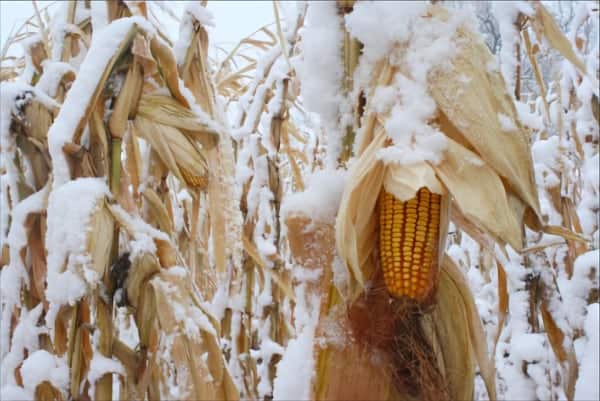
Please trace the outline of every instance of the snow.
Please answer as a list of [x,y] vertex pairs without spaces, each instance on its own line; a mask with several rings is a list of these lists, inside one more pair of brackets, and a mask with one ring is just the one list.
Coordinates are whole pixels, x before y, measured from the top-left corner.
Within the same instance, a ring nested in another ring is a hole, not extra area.
[[501,127],[505,133],[509,133],[517,131],[517,128],[514,123],[512,119],[507,115],[502,113],[498,113],[498,119],[500,123]]
[[12,212],[12,222],[10,230],[7,237],[7,243],[10,248],[10,264],[1,270],[0,276],[1,301],[7,305],[15,305],[19,302],[22,284],[29,286],[29,282],[26,267],[21,256],[21,250],[27,245],[28,235],[25,224],[28,215],[32,213],[38,213],[44,210],[46,199],[50,188],[47,186],[26,198],[15,206]]
[[66,362],[66,357],[60,358],[44,350],[37,350],[30,355],[23,363],[21,369],[21,373],[25,389],[34,392],[36,387],[43,382],[47,381],[65,394],[67,390],[69,382],[69,368]]
[[586,340],[579,369],[579,376],[576,383],[574,400],[595,400],[600,399],[600,392],[598,384],[598,378],[600,375],[600,354],[599,350],[600,338],[599,330],[600,324],[600,311],[598,302],[588,306],[587,311],[584,328]]
[[63,152],[63,146],[71,141],[76,128],[80,121],[85,118],[86,110],[106,67],[128,32],[136,25],[150,36],[154,35],[154,29],[147,20],[140,17],[130,17],[117,19],[93,35],[92,43],[79,69],[78,76],[66,96],[63,106],[48,133],[48,144],[51,157],[54,176],[54,185],[59,186],[70,179],[69,168],[66,157]]
[[274,381],[273,399],[278,400],[306,400],[311,399],[311,381],[314,374],[314,359],[313,355],[314,329],[306,328],[296,337],[290,340],[277,367],[277,375]]
[[342,114],[348,111],[349,106],[343,95],[343,85],[344,68],[342,62],[342,49],[343,41],[342,20],[337,11],[336,3],[332,1],[309,2],[305,21],[305,25],[301,31],[302,58],[293,62],[302,86],[303,105],[308,110],[319,114],[322,123],[326,130],[328,139],[328,166],[334,166],[341,148],[341,139],[348,122],[342,123]]
[[120,361],[110,358],[108,358],[96,351],[93,355],[89,368],[88,375],[88,381],[92,384],[89,389],[88,393],[91,399],[93,399],[96,382],[103,376],[108,373],[115,373],[123,375],[125,374],[125,370]]
[[90,14],[92,25],[94,31],[98,31],[104,28],[108,23],[108,9],[106,3],[93,1],[90,4]]
[[96,285],[100,278],[80,274],[80,268],[84,271],[91,261],[86,249],[90,218],[101,200],[110,193],[103,178],[80,178],[69,182],[53,190],[50,195],[48,204],[46,241],[48,278],[47,283],[46,296],[49,302],[57,307],[64,304],[73,304],[86,293],[86,284],[84,277],[88,280],[88,284],[92,286]]
[[334,221],[341,199],[345,182],[345,172],[342,170],[333,170],[325,169],[314,173],[306,180],[307,187],[305,191],[291,194],[285,197],[281,209],[281,216],[292,216],[296,214],[303,215],[309,217],[314,221],[319,221],[330,222]]
[[[47,332],[45,328],[38,326],[38,322],[43,311],[42,304],[39,304],[30,311],[26,310],[21,310],[21,317],[12,334],[12,342],[9,347],[8,333],[9,327],[2,327],[2,343],[0,349],[2,355],[2,359],[0,369],[0,385],[3,387],[7,385],[16,385],[15,376],[12,373],[22,362],[25,357],[25,351],[30,354],[39,348],[39,335]],[[7,308],[5,310],[12,314],[12,310]]]
[[42,91],[52,98],[56,96],[57,89],[64,75],[69,72],[75,73],[75,69],[70,64],[62,62],[47,60],[42,61],[43,73],[36,85],[36,88]]
[[425,15],[429,6],[426,2],[387,2],[357,3],[354,7],[353,12],[346,16],[346,25],[350,33],[364,44],[364,55],[371,62],[375,62],[391,53],[394,46],[398,43],[408,41],[411,35],[414,21]]
[[532,129],[541,130],[544,126],[542,117],[530,111],[529,106],[525,103],[519,101],[515,101],[514,103],[516,107],[518,117],[521,123],[527,127]]
[[211,11],[202,6],[200,2],[188,2],[184,9],[180,27],[178,39],[173,48],[178,66],[182,65],[185,59],[186,54],[194,33],[194,22],[197,21],[204,27],[214,27],[214,17]]
[[515,74],[518,63],[516,53],[516,49],[520,39],[520,35],[514,24],[520,13],[527,15],[533,15],[534,12],[530,5],[523,1],[494,1],[492,7],[499,25],[500,34],[502,39],[502,46],[499,57],[501,61],[501,71],[507,86],[508,93],[513,94],[516,80]]
[[34,399],[34,393],[26,390],[18,386],[10,385],[8,386],[3,386],[0,390],[0,399],[4,400],[19,401],[28,401]]
[[575,261],[573,271],[573,275],[569,281],[566,277],[559,277],[558,281],[564,301],[565,305],[569,305],[569,312],[567,318],[571,326],[575,328],[582,328],[584,325],[585,313],[587,306],[587,297],[591,289],[599,287],[600,261],[600,255],[598,249],[587,252],[579,256]]
[[[471,29],[473,17],[470,13],[463,11],[452,12],[446,22],[437,17],[427,17],[430,5],[426,2],[395,3],[391,2],[365,2],[356,4],[352,12],[346,16],[346,26],[350,33],[364,44],[364,57],[367,63],[374,65],[380,59],[391,54],[400,56],[389,58],[389,62],[399,67],[399,71],[395,76],[390,86],[376,89],[375,98],[368,106],[372,104],[375,111],[384,114],[384,124],[387,134],[393,141],[393,145],[379,151],[378,158],[387,163],[398,163],[402,165],[408,165],[427,161],[437,165],[441,161],[447,145],[445,136],[429,122],[435,118],[437,110],[435,102],[427,90],[427,76],[438,68],[448,68],[460,45],[452,38],[459,27]],[[402,48],[403,52],[393,51],[397,48]]]

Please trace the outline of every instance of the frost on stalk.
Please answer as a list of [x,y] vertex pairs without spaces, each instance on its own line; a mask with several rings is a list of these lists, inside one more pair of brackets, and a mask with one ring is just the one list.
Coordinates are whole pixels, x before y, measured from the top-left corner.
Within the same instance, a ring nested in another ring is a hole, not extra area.
[[502,46],[500,54],[501,67],[501,71],[508,88],[508,92],[513,94],[517,77],[516,75],[519,64],[517,57],[517,52],[520,51],[519,43],[520,39],[520,32],[516,25],[519,14],[532,15],[533,11],[530,5],[523,1],[494,1],[493,6],[494,12],[499,24],[500,33],[502,40]]
[[74,76],[75,70],[70,64],[56,61],[45,60],[42,62],[43,72],[35,87],[40,90],[52,98],[56,97],[56,93],[59,85],[64,75],[70,73]]
[[182,19],[179,30],[179,37],[174,46],[174,52],[178,66],[184,64],[186,53],[192,41],[194,33],[194,21],[198,21],[202,26],[206,27],[208,26],[213,27],[215,26],[214,17],[211,11],[206,8],[199,2],[188,2],[184,8]]
[[[26,353],[30,355],[39,349],[39,335],[47,333],[45,328],[38,326],[38,322],[43,311],[43,305],[39,303],[36,307],[29,311],[22,309],[20,319],[14,330],[12,337],[12,341],[9,345],[8,334],[9,327],[3,327],[0,347],[2,361],[0,367],[0,386],[4,392],[7,386],[17,386],[14,374],[15,369],[25,360]],[[4,316],[6,309],[3,309],[2,326],[10,326],[10,317]],[[13,310],[8,310],[11,315]]]
[[342,196],[345,180],[345,172],[342,170],[330,170],[326,169],[312,174],[307,181],[307,189],[303,192],[299,192],[288,195],[284,200],[281,210],[281,215],[285,217],[289,217],[296,215],[310,216],[315,221],[330,222],[334,222],[338,207]]
[[66,157],[63,152],[63,146],[72,140],[74,134],[80,123],[86,116],[90,102],[106,69],[128,32],[136,25],[152,36],[154,29],[145,19],[139,17],[130,17],[116,20],[98,32],[94,34],[91,45],[78,72],[78,78],[74,82],[67,95],[58,115],[48,133],[48,144],[51,157],[54,177],[54,185],[58,186],[68,181],[70,177],[69,168]]
[[[89,225],[93,212],[98,208],[98,204],[104,197],[110,194],[103,178],[80,178],[69,182],[52,191],[49,197],[46,240],[47,258],[47,282],[46,297],[51,306],[48,315],[58,311],[59,307],[65,304],[75,304],[86,292],[88,286],[95,287],[100,279],[97,272],[91,267],[91,258],[87,250],[87,244]],[[48,325],[53,326],[53,319],[47,318]]]
[[587,306],[587,314],[584,327],[585,339],[582,339],[578,352],[581,361],[580,372],[576,385],[574,398],[577,400],[591,400],[600,399],[600,391],[598,385],[598,378],[600,374],[599,368],[600,354],[598,345],[600,342],[599,328],[600,322],[600,311],[598,302]]
[[307,12],[305,25],[301,33],[302,37],[302,58],[296,65],[296,70],[302,86],[303,104],[308,110],[319,114],[321,123],[327,132],[328,150],[328,162],[330,166],[334,166],[341,149],[341,143],[345,128],[349,124],[348,115],[349,106],[343,95],[343,84],[344,68],[342,62],[342,47],[344,39],[341,18],[338,14],[337,3],[330,1],[324,2],[313,2],[309,4]]

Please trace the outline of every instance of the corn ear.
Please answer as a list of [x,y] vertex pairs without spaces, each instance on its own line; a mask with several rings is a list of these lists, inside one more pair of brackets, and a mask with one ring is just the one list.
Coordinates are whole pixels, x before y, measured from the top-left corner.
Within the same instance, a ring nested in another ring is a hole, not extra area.
[[406,202],[402,202],[383,189],[379,199],[379,217],[380,221],[379,236],[379,246],[381,263],[386,286],[391,295],[398,297],[405,296],[417,301],[423,301],[431,296],[435,287],[438,271],[438,251],[441,205],[441,195],[431,192],[425,187],[421,187],[416,196]]

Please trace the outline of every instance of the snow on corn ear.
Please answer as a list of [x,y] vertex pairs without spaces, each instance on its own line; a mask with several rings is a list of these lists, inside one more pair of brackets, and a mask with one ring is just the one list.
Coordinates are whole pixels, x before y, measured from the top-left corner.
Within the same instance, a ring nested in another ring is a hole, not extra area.
[[417,301],[425,301],[431,294],[435,287],[438,267],[438,251],[441,203],[441,195],[431,192],[425,187],[421,187],[415,197],[404,202],[382,189],[379,199],[379,248],[381,264],[385,285],[392,296],[397,297],[404,296]]

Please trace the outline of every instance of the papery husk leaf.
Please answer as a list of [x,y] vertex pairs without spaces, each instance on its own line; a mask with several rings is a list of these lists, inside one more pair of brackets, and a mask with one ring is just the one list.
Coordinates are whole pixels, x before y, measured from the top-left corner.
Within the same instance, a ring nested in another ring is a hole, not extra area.
[[545,330],[554,353],[558,360],[562,363],[567,360],[567,352],[563,345],[565,336],[561,329],[557,325],[548,307],[548,301],[544,300],[542,303],[540,310]]
[[450,220],[458,227],[484,248],[493,253],[495,242],[485,231],[473,223],[463,215],[455,201],[452,200],[450,208]]
[[177,164],[176,159],[167,140],[167,139],[163,133],[168,130],[173,136],[182,135],[178,130],[178,134],[173,132],[174,128],[165,125],[161,125],[153,122],[140,115],[138,115],[135,120],[135,129],[143,138],[147,140],[160,157],[163,163],[165,164],[172,174],[182,182],[186,182]]
[[146,187],[142,193],[143,196],[146,200],[152,211],[151,215],[155,218],[158,224],[159,229],[171,235],[173,234],[173,223],[170,218],[169,214],[164,204],[161,200],[156,192],[150,187]]
[[[462,299],[462,308],[465,314],[466,322],[464,322],[465,327],[461,330],[469,337],[474,357],[478,364],[481,376],[485,384],[491,401],[496,401],[495,369],[493,364],[489,357],[485,333],[475,302],[468,283],[460,269],[449,256],[443,258],[442,273],[440,278],[441,288],[443,280],[447,280],[449,292],[447,296],[442,289],[439,290],[439,299],[437,305],[438,309],[447,302],[446,297],[453,293]],[[444,355],[445,359],[446,373],[454,371],[459,375],[463,373],[453,369],[454,364],[458,361],[453,361],[452,357],[448,358]],[[443,344],[451,337],[459,336],[456,332],[452,332],[452,334],[440,339],[443,354],[450,351],[451,346]],[[451,320],[456,317],[451,313],[440,313],[440,320]],[[465,382],[464,386],[470,385]],[[473,382],[471,377],[471,386]]]
[[386,141],[386,137],[383,131],[379,130],[372,141],[352,167],[339,209],[336,222],[336,241],[339,255],[344,261],[353,279],[349,283],[349,294],[345,294],[351,299],[357,297],[365,283],[373,274],[375,267],[366,262],[375,245],[376,225],[372,217],[383,183],[385,167],[382,161],[377,159],[377,151],[382,148]]
[[45,296],[47,266],[46,262],[45,235],[44,224],[41,220],[46,218],[39,215],[38,215],[28,217],[27,221],[32,220],[31,228],[28,232],[27,245],[31,261],[31,289],[42,302],[46,303],[46,294]]
[[68,348],[68,325],[70,318],[70,316],[73,312],[73,307],[64,306],[60,308],[55,321],[54,340],[53,344],[55,353],[59,356],[63,356],[67,352]]
[[214,141],[218,140],[218,133],[215,129],[204,122],[195,114],[172,97],[168,96],[153,94],[143,94],[138,105],[137,113],[151,120],[176,128],[188,131],[195,134],[207,136],[210,140]]
[[126,284],[127,295],[128,299],[132,306],[139,307],[141,302],[141,298],[146,282],[152,277],[160,271],[160,267],[156,259],[153,255],[147,253],[146,252],[132,261]]
[[405,165],[389,164],[386,169],[383,186],[387,192],[391,193],[394,197],[403,202],[407,201],[415,197],[418,191],[422,187],[427,187],[430,192],[436,193],[444,196],[447,192],[435,175],[435,172],[429,164],[423,162],[410,165]]
[[134,116],[138,101],[141,95],[143,82],[143,77],[140,65],[133,61],[129,67],[122,87],[118,95],[108,121],[108,126],[112,137],[122,138],[127,128],[130,117]]
[[105,205],[105,201],[102,201],[97,209],[90,218],[90,229],[87,241],[87,249],[92,261],[91,267],[101,278],[105,273],[110,265],[111,255],[111,251],[113,241],[114,221],[112,215]]
[[[529,145],[529,138],[519,119],[512,99],[506,90],[506,85],[499,71],[490,71],[487,66],[493,63],[493,58],[485,44],[474,33],[459,27],[457,34],[458,53],[452,60],[452,68],[439,68],[429,76],[429,90],[438,107],[452,124],[485,162],[491,167],[509,184],[509,188],[513,191],[534,211],[536,216],[540,216],[537,190],[533,173],[533,165]],[[504,130],[499,119],[499,114],[507,117],[515,128],[510,133]],[[450,129],[442,125],[441,129],[445,132]]]
[[154,240],[157,250],[156,252],[161,266],[164,267],[168,267],[176,265],[177,261],[177,254],[175,249],[172,243],[168,241],[160,239],[155,238]]
[[89,124],[90,140],[90,151],[96,176],[105,176],[110,171],[109,166],[109,159],[108,155],[109,153],[108,138],[107,134],[100,110],[96,108],[92,113]]
[[10,250],[8,245],[4,244],[0,250],[0,269],[5,266],[6,266],[11,263],[10,262]]
[[564,57],[571,62],[584,76],[586,73],[586,69],[585,65],[576,54],[571,43],[564,34],[554,19],[546,9],[539,1],[532,2],[535,11],[535,15],[530,20],[539,42],[541,42],[541,36],[545,37],[550,45],[554,48]]
[[[108,358],[112,357],[113,328],[112,319],[112,302],[107,303],[100,297],[96,295],[96,329],[97,347],[95,351]],[[112,391],[113,389],[113,373],[107,372],[98,379],[95,384],[95,390],[94,399],[100,401],[108,401],[113,399]]]
[[422,326],[435,353],[438,365],[445,377],[448,392],[452,400],[471,400],[473,396],[475,369],[474,357],[468,331],[468,319],[461,296],[444,268],[440,271],[437,293],[437,301],[434,311],[430,314],[425,314],[421,321]]
[[142,158],[136,132],[135,125],[131,123],[128,138],[127,136],[126,155],[126,164],[127,172],[130,178],[133,189],[133,194],[134,198],[138,199],[138,192],[141,181],[142,173]]
[[158,73],[157,64],[152,55],[150,48],[150,44],[146,38],[141,35],[137,35],[133,42],[131,47],[131,51],[134,56],[134,60],[142,66],[143,73],[145,77],[151,76]]
[[444,154],[443,160],[437,165],[432,166],[440,179],[452,195],[462,214],[469,220],[480,228],[494,236],[502,243],[507,243],[517,250],[522,249],[522,237],[521,222],[517,221],[508,201],[502,181],[494,170],[476,155],[463,147],[448,137],[448,146]]
[[124,343],[118,339],[114,337],[112,345],[112,350],[113,354],[122,364],[126,371],[126,375],[130,377],[135,377],[136,373],[139,368],[140,360],[139,355],[132,349]]
[[560,236],[568,240],[574,241],[585,244],[590,242],[588,238],[581,234],[574,232],[567,228],[561,226],[547,225],[543,225],[543,231],[548,234]]
[[501,334],[504,327],[504,323],[508,312],[509,300],[509,294],[507,284],[507,280],[506,273],[503,267],[500,262],[496,259],[498,282],[498,314],[496,334],[494,340],[493,350],[492,355],[495,355],[496,348]]
[[151,52],[157,63],[159,71],[169,90],[172,96],[188,109],[190,105],[179,89],[179,77],[176,60],[172,50],[159,37],[153,37],[150,43]]

